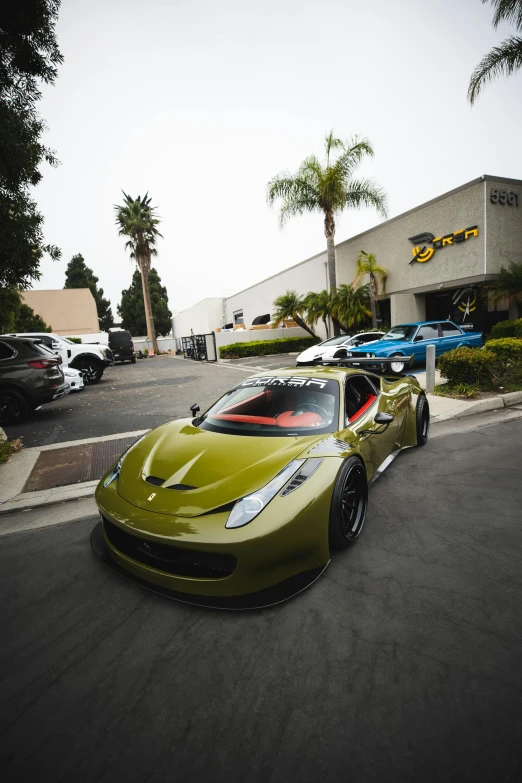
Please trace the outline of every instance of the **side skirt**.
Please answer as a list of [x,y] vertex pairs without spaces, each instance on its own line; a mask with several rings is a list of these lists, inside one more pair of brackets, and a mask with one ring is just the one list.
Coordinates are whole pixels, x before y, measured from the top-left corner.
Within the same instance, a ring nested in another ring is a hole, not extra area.
[[372,477],[370,481],[368,486],[371,487],[374,482],[375,482],[384,471],[393,461],[397,457],[401,450],[402,449],[397,449],[388,456],[381,464]]

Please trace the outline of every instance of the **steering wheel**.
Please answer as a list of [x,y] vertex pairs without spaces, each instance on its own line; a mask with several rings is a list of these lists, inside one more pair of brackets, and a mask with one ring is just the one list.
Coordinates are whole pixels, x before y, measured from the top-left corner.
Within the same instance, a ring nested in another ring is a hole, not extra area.
[[[312,412],[318,412],[323,420],[328,421],[330,417],[326,410],[319,406],[315,404],[311,403],[304,403],[296,407],[293,416],[299,413]],[[313,408],[315,410],[309,410]]]

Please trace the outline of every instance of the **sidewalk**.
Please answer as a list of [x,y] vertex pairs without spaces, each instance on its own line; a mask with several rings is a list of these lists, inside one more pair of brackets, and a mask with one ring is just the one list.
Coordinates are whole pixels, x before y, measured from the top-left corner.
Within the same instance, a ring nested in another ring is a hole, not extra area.
[[[122,452],[147,430],[142,430],[95,438],[91,438],[26,449],[14,455],[9,462],[0,466],[0,515],[17,511],[22,511],[92,496],[101,477],[116,460]],[[428,394],[432,424],[516,406],[522,417],[522,392],[514,392],[485,399],[465,401]]]

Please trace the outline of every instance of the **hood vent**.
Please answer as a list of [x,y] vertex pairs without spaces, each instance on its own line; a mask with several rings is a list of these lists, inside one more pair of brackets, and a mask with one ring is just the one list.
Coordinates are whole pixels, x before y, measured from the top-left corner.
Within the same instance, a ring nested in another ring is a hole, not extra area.
[[147,482],[156,486],[160,486],[164,483],[165,479],[154,476],[148,476],[146,479]]
[[182,484],[173,484],[175,485],[170,485],[166,487],[168,489],[182,491],[193,490],[198,488],[190,485]]

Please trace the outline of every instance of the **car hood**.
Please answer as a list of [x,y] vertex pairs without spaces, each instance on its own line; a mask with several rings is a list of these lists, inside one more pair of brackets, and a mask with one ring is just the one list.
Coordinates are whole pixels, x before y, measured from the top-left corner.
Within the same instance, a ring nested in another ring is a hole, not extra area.
[[[117,487],[119,495],[131,504],[150,511],[177,516],[194,517],[228,504],[262,487],[290,462],[316,442],[332,436],[330,434],[289,437],[259,437],[223,434],[200,429],[191,425],[191,418],[166,424],[150,432],[124,455]],[[148,483],[147,477],[154,477],[158,484]],[[167,489],[176,484],[179,489]]]

